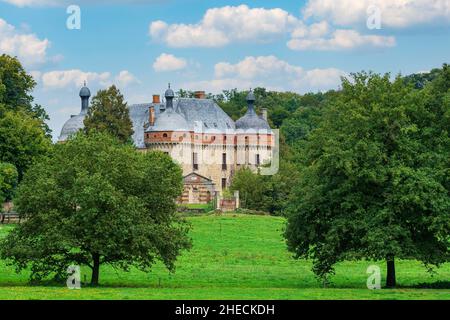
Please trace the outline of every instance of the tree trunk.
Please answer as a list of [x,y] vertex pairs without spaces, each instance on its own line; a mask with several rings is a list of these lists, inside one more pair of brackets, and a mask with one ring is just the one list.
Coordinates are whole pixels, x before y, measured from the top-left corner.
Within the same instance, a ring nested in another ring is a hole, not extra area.
[[395,261],[393,256],[391,257],[387,257],[387,270],[386,287],[389,288],[395,288],[396,286],[396,282],[395,265]]
[[99,282],[99,277],[100,259],[100,255],[96,253],[95,252],[92,256],[93,260],[93,265],[91,281],[91,285],[93,286],[97,286]]

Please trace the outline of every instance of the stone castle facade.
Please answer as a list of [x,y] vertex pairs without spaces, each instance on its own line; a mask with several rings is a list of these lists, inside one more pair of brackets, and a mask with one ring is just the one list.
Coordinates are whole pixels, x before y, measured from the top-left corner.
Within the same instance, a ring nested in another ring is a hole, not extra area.
[[[243,167],[248,167],[255,171],[262,166],[268,164],[272,161],[275,144],[274,134],[267,121],[265,111],[261,117],[257,114],[254,106],[255,98],[252,92],[248,94],[247,99],[248,109],[246,114],[235,122],[211,99],[206,99],[204,92],[196,92],[195,98],[184,98],[176,99],[173,90],[169,88],[165,93],[165,102],[161,102],[159,95],[154,95],[152,103],[132,105],[128,107],[134,130],[133,139],[136,148],[144,152],[151,150],[158,150],[169,154],[182,168],[184,176],[184,192],[178,202],[183,203],[208,203],[229,187],[236,171]],[[90,92],[86,86],[81,89],[82,110],[79,115],[73,116],[64,124],[59,140],[62,142],[84,127],[84,119],[88,111]]]

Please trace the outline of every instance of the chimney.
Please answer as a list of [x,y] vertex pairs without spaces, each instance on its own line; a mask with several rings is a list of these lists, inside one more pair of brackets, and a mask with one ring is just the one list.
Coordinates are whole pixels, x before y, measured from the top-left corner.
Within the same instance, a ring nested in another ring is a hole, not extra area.
[[267,108],[263,108],[262,111],[262,116],[263,118],[267,123],[268,119],[268,112]]
[[150,126],[153,126],[155,122],[155,111],[154,106],[150,106],[149,109],[149,122]]
[[155,104],[159,104],[161,103],[160,96],[161,95],[153,95],[153,102],[151,103]]
[[206,95],[205,91],[195,91],[194,96],[197,99],[206,99]]

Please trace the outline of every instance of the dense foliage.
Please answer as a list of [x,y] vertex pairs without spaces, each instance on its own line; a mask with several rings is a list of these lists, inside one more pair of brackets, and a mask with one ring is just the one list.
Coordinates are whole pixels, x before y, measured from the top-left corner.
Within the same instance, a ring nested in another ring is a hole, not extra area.
[[22,110],[16,111],[0,111],[0,161],[7,162],[15,165],[19,173],[19,179],[23,177],[24,173],[37,157],[47,153],[51,148],[51,141],[42,128],[42,121],[33,117],[30,113]]
[[[16,168],[14,165],[7,163],[0,163],[0,205],[5,201],[9,201],[13,199],[14,192],[18,182],[18,173]],[[0,209],[1,212],[1,206]]]
[[31,266],[31,277],[38,280],[53,275],[61,279],[70,265],[85,265],[92,268],[92,285],[98,284],[100,264],[108,264],[127,271],[131,265],[148,272],[157,260],[161,260],[169,270],[174,270],[174,263],[181,250],[189,248],[191,244],[187,234],[189,227],[176,213],[175,199],[182,193],[182,171],[168,156],[159,152],[140,153],[133,148],[103,133],[93,133],[88,136],[80,133],[66,143],[55,146],[53,153],[37,162],[29,169],[17,191],[15,202],[17,210],[25,221],[14,229],[0,244],[0,256],[16,267],[18,272]]
[[387,287],[396,286],[395,258],[421,260],[427,267],[438,266],[449,259],[450,227],[449,167],[450,151],[449,127],[450,121],[450,69],[445,65],[439,76],[421,92],[406,84],[403,78],[397,77],[392,83],[388,74],[384,76],[368,73],[354,74],[350,80],[343,80],[341,93],[324,110],[318,125],[299,146],[300,178],[287,209],[288,221],[286,233],[289,248],[299,258],[313,258],[315,274],[323,279],[332,274],[336,263],[348,259],[370,259],[387,261]]
[[13,164],[17,168],[20,180],[25,172],[36,156],[47,153],[51,145],[50,131],[45,121],[48,120],[48,116],[42,106],[38,105],[33,105],[33,99],[31,93],[36,84],[32,77],[27,73],[17,59],[6,55],[0,55],[0,162],[5,162]]
[[237,171],[233,178],[230,188],[231,191],[239,191],[240,195],[240,203],[242,208],[266,212],[275,215],[282,215],[291,193],[292,188],[297,182],[298,176],[296,166],[290,161],[284,160],[280,162],[280,167],[278,173],[274,175],[261,175],[252,171],[248,168],[243,168]]
[[133,125],[129,115],[129,110],[123,96],[118,88],[114,85],[105,90],[100,90],[93,98],[87,115],[84,121],[85,129],[87,133],[94,131],[105,132],[117,138],[124,143],[131,142],[131,137],[133,133]]
[[9,111],[22,111],[26,112],[34,118],[40,120],[40,127],[44,130],[47,137],[51,138],[51,131],[45,121],[49,120],[48,115],[43,107],[37,104],[33,104],[34,99],[31,93],[35,87],[36,83],[31,75],[26,72],[17,58],[3,54],[0,57],[0,112],[1,109]]

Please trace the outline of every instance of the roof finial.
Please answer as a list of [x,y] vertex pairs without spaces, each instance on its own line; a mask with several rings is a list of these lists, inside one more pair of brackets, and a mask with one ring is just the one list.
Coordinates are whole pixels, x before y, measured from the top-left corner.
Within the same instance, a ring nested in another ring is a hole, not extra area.
[[168,84],[168,87],[170,90],[171,86],[170,81]]
[[86,87],[86,80],[84,80],[84,87]]

